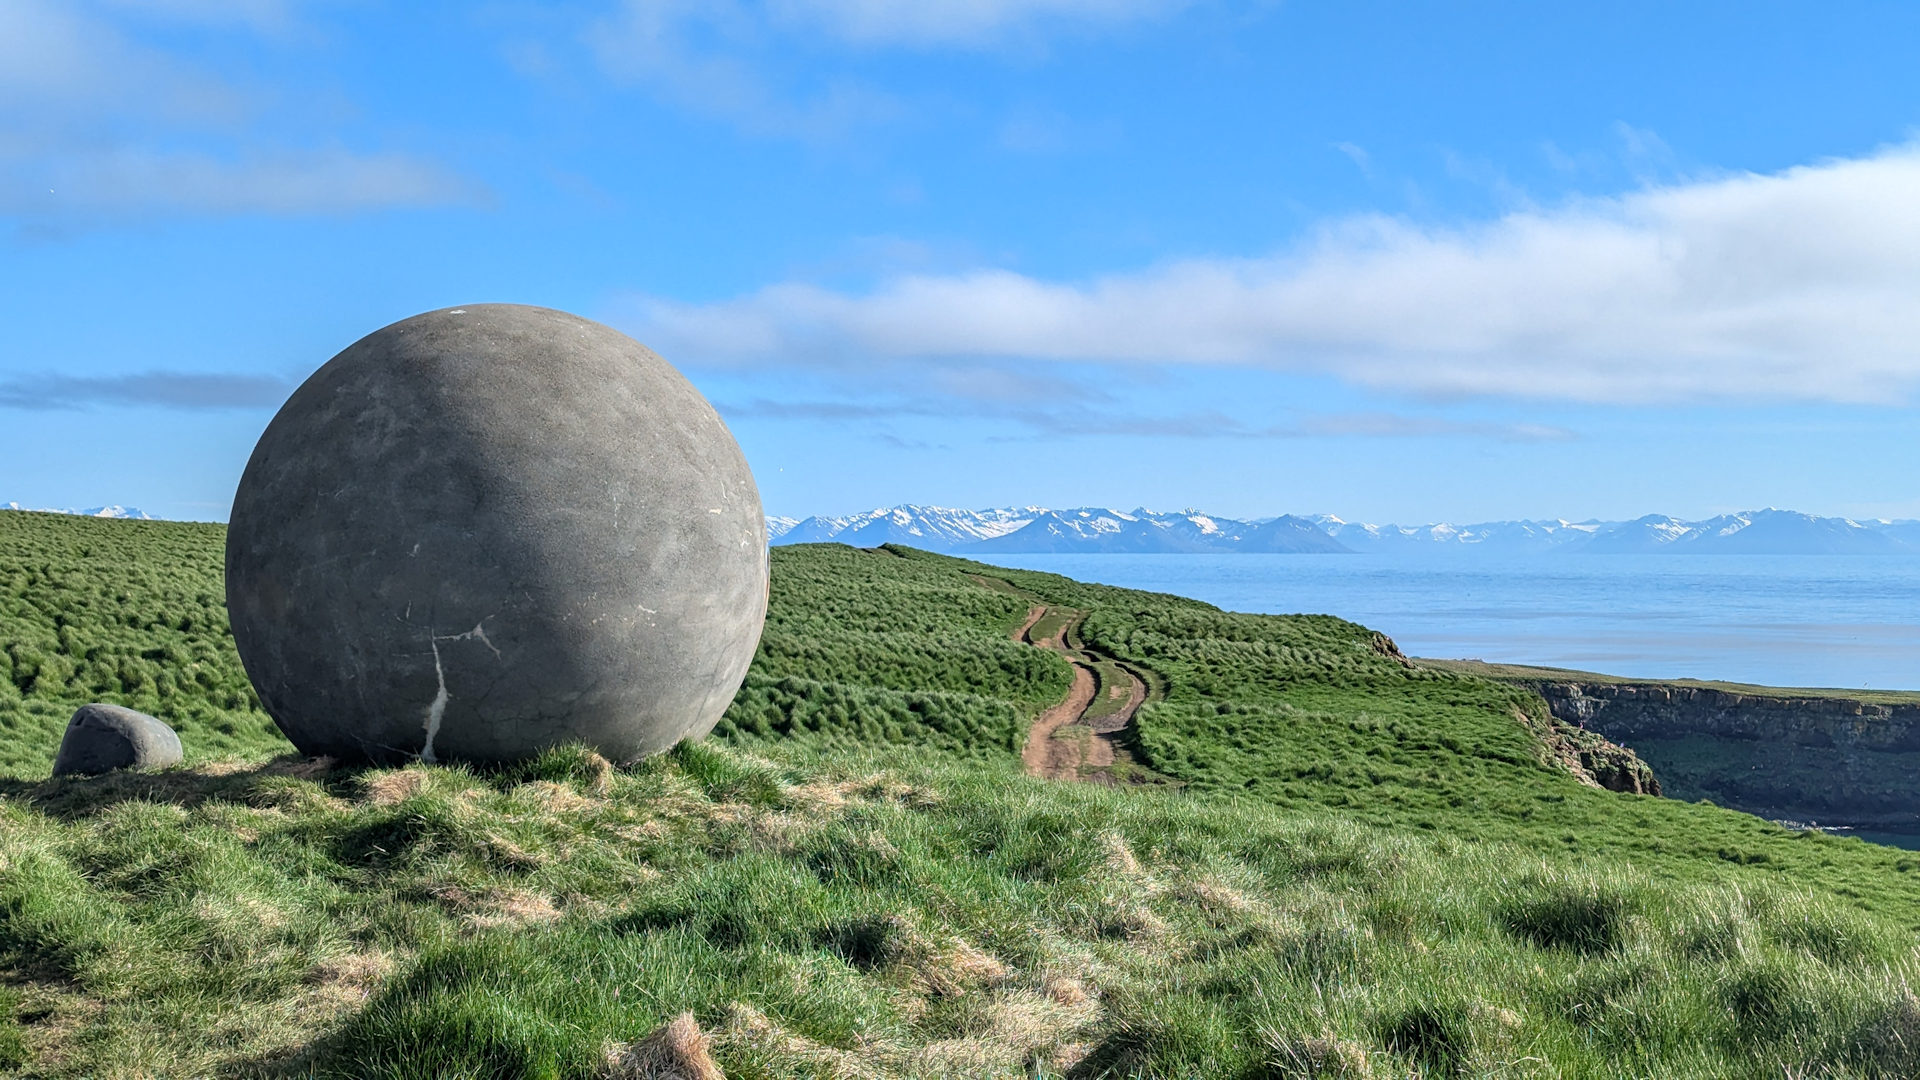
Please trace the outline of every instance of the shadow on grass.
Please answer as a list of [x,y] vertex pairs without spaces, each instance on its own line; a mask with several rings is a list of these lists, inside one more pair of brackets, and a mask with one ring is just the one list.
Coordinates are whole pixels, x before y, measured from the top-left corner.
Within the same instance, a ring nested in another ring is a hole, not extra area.
[[66,823],[89,818],[122,803],[137,801],[168,804],[189,808],[211,801],[248,802],[263,780],[282,778],[319,781],[333,793],[343,793],[363,769],[342,767],[329,758],[307,758],[289,754],[261,762],[218,762],[154,772],[118,771],[83,777],[58,777],[38,782],[0,778],[0,796]]
[[[350,799],[363,795],[367,774],[405,768],[406,764],[344,763],[333,758],[285,754],[263,761],[218,761],[151,772],[121,770],[92,776],[58,777],[37,781],[0,777],[0,796],[65,823],[87,819],[122,803],[140,801],[190,808],[212,801],[258,804],[277,802],[273,781],[308,781],[319,784],[326,795]],[[502,791],[530,781],[580,781],[602,788],[615,769],[606,759],[584,746],[568,745],[549,749],[526,761],[488,765],[460,764],[450,766]],[[724,789],[730,796],[765,802],[768,779],[728,762],[705,747],[685,744],[661,756],[686,769],[709,790]],[[661,767],[661,760],[635,765],[632,772]]]

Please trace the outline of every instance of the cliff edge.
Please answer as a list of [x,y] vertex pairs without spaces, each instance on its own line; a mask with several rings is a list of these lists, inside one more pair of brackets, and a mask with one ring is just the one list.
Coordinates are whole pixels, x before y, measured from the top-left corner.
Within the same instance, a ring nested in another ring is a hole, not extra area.
[[1851,693],[1840,690],[1804,690],[1686,681],[1639,681],[1574,671],[1461,661],[1421,661],[1521,685],[1541,695],[1556,720],[1629,747],[1660,776],[1666,795],[1687,800],[1702,799],[1772,819],[1913,834],[1920,833],[1920,693]]

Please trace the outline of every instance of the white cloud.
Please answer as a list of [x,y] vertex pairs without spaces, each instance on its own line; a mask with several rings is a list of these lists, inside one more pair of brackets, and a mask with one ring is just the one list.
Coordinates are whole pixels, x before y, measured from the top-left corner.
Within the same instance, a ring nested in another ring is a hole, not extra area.
[[1196,259],[1079,282],[1044,281],[1003,270],[898,277],[857,296],[790,282],[727,302],[699,305],[643,297],[634,308],[636,331],[675,358],[701,363],[863,363],[878,359],[965,357],[1128,363],[1242,364],[1331,374],[1355,383],[1421,393],[1530,396],[1605,402],[1734,399],[1816,399],[1872,402],[1907,398],[1920,381],[1920,148],[1907,145],[1862,159],[1824,162],[1769,175],[1741,174],[1640,189],[1618,197],[1519,212],[1469,227],[1427,228],[1377,216],[1338,223],[1295,250],[1260,259]]

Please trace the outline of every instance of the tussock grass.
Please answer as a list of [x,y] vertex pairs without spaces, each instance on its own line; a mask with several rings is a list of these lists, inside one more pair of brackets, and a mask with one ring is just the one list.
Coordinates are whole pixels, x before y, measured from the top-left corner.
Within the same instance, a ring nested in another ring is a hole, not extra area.
[[[1340,619],[1236,616],[1192,602],[995,569],[1017,592],[980,584],[985,568],[907,551],[777,550],[768,640],[717,738],[623,770],[584,748],[558,748],[520,767],[363,769],[298,759],[218,673],[181,683],[164,640],[210,670],[237,672],[216,606],[187,619],[183,596],[217,596],[217,533],[0,515],[0,579],[14,586],[0,631],[13,667],[0,707],[12,740],[0,754],[0,1068],[35,1076],[642,1077],[1373,1077],[1896,1077],[1920,1074],[1916,891],[1897,851],[1784,831],[1714,808],[1592,790],[1552,764],[1513,712],[1537,704],[1507,686],[1398,664]],[[1034,598],[1083,612],[1089,645],[1147,673],[1166,696],[1142,715],[1136,751],[1189,783],[1177,792],[1047,784],[1021,775],[1016,751],[1027,720],[1068,686],[1060,658],[1007,640]],[[90,696],[148,707],[182,727],[190,761],[164,774],[41,780],[66,710]],[[115,685],[76,678],[138,660]]]
[[1056,785],[921,754],[832,758],[701,745],[625,770],[601,771],[588,751],[560,750],[511,775],[436,766],[291,774],[290,764],[182,772],[142,793],[110,778],[49,783],[6,807],[0,933],[17,1018],[30,1001],[42,1019],[4,1026],[0,1044],[50,1075],[94,1075],[104,1066],[188,1075],[225,1071],[397,1077],[642,1075],[682,1014],[725,1076],[1190,1076],[1588,1075],[1741,1076],[1782,1061],[1823,1075],[1896,1076],[1914,1064],[1916,954],[1911,938],[1867,915],[1839,915],[1804,891],[1673,884],[1622,864],[1544,867],[1515,878],[1515,852],[1274,810],[1257,802]]

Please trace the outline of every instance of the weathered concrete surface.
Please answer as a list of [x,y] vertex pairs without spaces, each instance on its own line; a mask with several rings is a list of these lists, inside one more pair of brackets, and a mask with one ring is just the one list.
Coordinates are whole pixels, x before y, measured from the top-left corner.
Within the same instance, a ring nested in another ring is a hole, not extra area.
[[364,760],[516,761],[558,744],[580,740],[617,761],[642,757],[709,731],[738,689],[759,638],[767,599],[766,539],[760,501],[744,457],[712,407],[675,369],[645,347],[608,327],[548,308],[487,304],[429,312],[386,327],[349,346],[306,381],[275,417],[253,452],[236,495],[226,547],[228,603],[240,656],[267,710],[302,753]]
[[1558,719],[1582,725],[1630,748],[1653,767],[1670,795],[1687,799],[1708,798],[1719,804],[1773,818],[1920,833],[1920,705],[1880,704],[1830,696],[1761,695],[1685,685],[1545,680],[1526,683],[1540,693]]
[[71,718],[60,745],[52,771],[53,776],[98,774],[119,769],[163,768],[181,763],[184,754],[177,734],[160,719],[122,706],[96,703],[81,706]]

